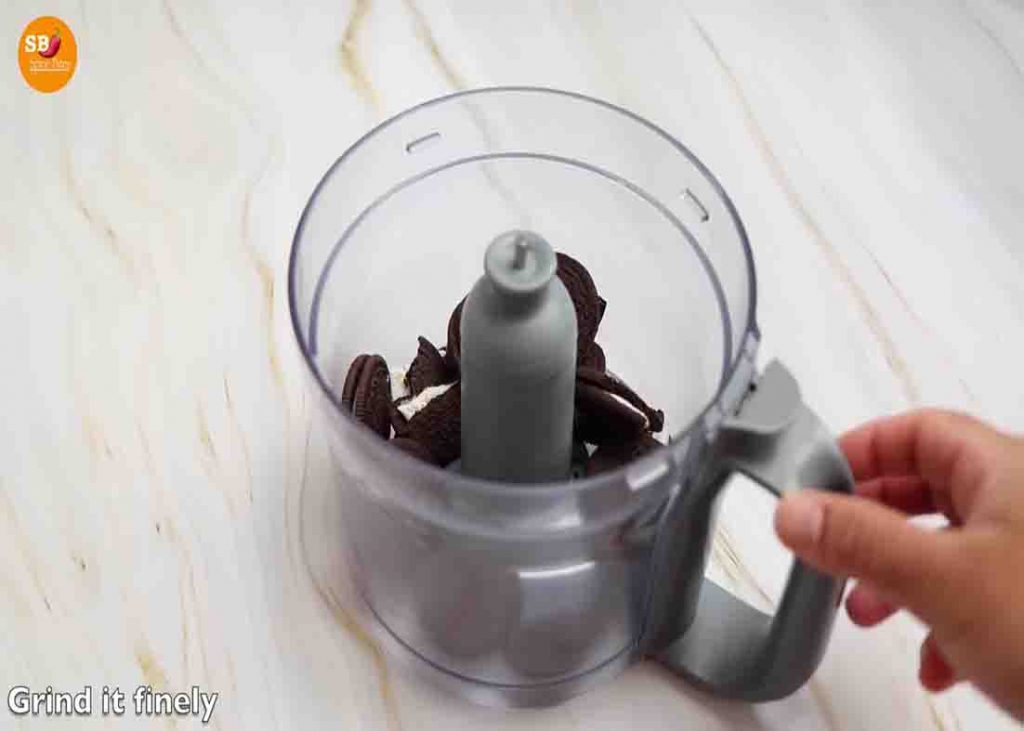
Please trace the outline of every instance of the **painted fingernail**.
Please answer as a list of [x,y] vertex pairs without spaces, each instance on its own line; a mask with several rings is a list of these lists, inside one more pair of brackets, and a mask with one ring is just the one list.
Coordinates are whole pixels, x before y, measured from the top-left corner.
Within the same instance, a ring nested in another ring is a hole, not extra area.
[[788,494],[780,501],[775,514],[775,528],[781,540],[789,546],[809,546],[817,543],[821,536],[824,519],[824,510],[820,500],[815,496],[804,493]]
[[953,670],[935,643],[933,637],[929,636],[921,646],[920,652],[919,679],[922,685],[931,692],[942,692],[955,683],[956,678]]
[[861,626],[871,626],[883,620],[892,614],[894,610],[893,605],[879,596],[876,590],[869,586],[859,584],[848,596],[846,602],[847,611],[853,622]]

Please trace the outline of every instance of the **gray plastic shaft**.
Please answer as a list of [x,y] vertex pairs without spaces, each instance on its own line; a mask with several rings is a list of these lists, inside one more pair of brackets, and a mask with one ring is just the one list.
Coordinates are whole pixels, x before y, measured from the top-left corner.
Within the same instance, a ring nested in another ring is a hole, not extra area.
[[568,479],[572,449],[577,329],[575,310],[566,289],[555,275],[557,264],[555,253],[546,241],[532,232],[513,230],[499,236],[488,246],[484,263],[485,274],[472,289],[463,308],[461,323],[461,407],[462,473],[472,476],[505,482],[544,482]]

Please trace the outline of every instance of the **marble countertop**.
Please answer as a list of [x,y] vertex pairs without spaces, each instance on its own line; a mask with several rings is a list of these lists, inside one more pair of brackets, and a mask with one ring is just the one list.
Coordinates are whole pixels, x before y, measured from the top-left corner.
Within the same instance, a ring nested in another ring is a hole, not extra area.
[[[546,711],[502,711],[466,705],[399,671],[367,633],[317,531],[302,485],[325,478],[326,447],[312,426],[312,406],[288,317],[285,277],[288,249],[301,207],[329,163],[373,124],[421,100],[464,88],[508,83],[560,87],[607,99],[653,120],[685,142],[721,179],[746,222],[758,265],[763,357],[780,356],[798,376],[806,398],[837,432],[872,416],[927,404],[961,407],[1010,429],[1024,429],[1020,333],[1024,331],[1024,6],[1018,0],[910,0],[873,7],[853,1],[519,2],[403,0],[302,3],[156,0],[125,4],[15,0],[0,9],[9,42],[41,11],[62,17],[77,35],[80,67],[68,88],[47,97],[27,88],[10,56],[0,80],[5,107],[0,159],[8,179],[1,201],[5,411],[0,509],[0,686],[71,689],[87,684],[211,690],[221,694],[210,725],[225,729],[828,729],[1001,729],[1015,726],[969,687],[929,697],[915,681],[921,627],[903,616],[867,633],[840,619],[826,657],[810,684],[787,700],[753,707],[710,699],[646,663],[582,697]],[[768,530],[770,501],[730,500],[710,568],[743,595],[776,595],[788,560]],[[0,708],[0,727],[67,727],[66,719],[15,719]],[[144,719],[93,717],[82,727],[142,728]]]

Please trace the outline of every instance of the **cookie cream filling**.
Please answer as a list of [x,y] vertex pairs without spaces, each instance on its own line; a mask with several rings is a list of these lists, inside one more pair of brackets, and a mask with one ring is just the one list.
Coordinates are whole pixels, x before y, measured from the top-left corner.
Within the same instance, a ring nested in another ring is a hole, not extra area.
[[434,399],[442,395],[452,387],[455,383],[449,383],[425,388],[419,394],[407,401],[397,405],[397,409],[407,420],[411,420],[413,416],[424,408]]
[[392,369],[390,373],[391,393],[391,400],[394,401],[409,396],[410,394],[406,371],[402,369]]

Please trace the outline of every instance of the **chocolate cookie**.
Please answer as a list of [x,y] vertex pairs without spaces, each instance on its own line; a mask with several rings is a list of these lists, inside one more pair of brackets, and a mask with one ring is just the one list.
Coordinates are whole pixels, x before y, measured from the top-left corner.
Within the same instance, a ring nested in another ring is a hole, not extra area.
[[354,418],[367,426],[386,439],[390,436],[391,422],[390,376],[387,363],[381,356],[361,354],[351,364],[342,389],[342,406],[353,414]]
[[446,356],[451,358],[458,362],[461,356],[461,318],[463,306],[465,301],[465,296],[458,304],[453,311],[449,319],[447,330]]
[[592,384],[577,381],[575,397],[575,415],[574,430],[576,438],[600,446],[630,443],[638,439],[647,431],[648,421],[642,412],[605,390]]
[[432,464],[436,464],[435,460],[429,449],[417,441],[407,437],[397,437],[390,442],[394,446],[400,449],[410,455],[422,461]]
[[427,448],[439,466],[445,467],[461,455],[461,390],[460,383],[455,383],[446,391],[432,400],[405,423],[402,436],[406,436]]
[[561,252],[556,252],[557,266],[556,274],[566,288],[576,310],[578,334],[578,345],[582,351],[584,346],[594,341],[603,312],[602,302],[592,278],[588,271],[580,262]]
[[414,396],[426,388],[454,381],[457,375],[453,372],[451,361],[441,354],[433,344],[422,335],[418,339],[419,344],[418,351],[407,372],[406,378],[410,388],[410,393]]
[[662,444],[646,431],[640,437],[631,443],[620,444],[616,445],[610,444],[599,447],[590,457],[586,465],[586,476],[591,477],[621,467]]
[[578,355],[579,359],[578,366],[587,367],[599,371],[604,372],[606,367],[606,361],[604,352],[600,345],[595,342],[591,342],[583,346]]
[[389,412],[390,422],[396,438],[409,437],[409,423],[405,416],[398,408],[399,405],[404,403],[410,399],[410,397],[404,397],[389,403]]
[[622,399],[642,413],[649,423],[648,430],[654,433],[660,432],[664,425],[664,415],[662,411],[653,409],[628,386],[621,380],[609,373],[582,364],[577,370],[577,391],[582,383],[594,386],[606,392]]

